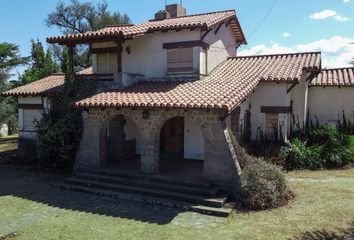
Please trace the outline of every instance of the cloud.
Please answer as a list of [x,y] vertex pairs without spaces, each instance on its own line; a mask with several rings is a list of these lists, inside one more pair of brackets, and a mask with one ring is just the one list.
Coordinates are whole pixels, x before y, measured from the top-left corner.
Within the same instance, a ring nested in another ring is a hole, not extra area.
[[354,57],[354,45],[349,43],[354,42],[354,39],[350,38],[346,38],[341,36],[334,36],[327,39],[320,39],[320,40],[308,43],[295,45],[296,46],[283,46],[276,43],[272,44],[268,46],[264,44],[258,45],[246,50],[240,51],[238,55],[252,55],[271,54],[282,53],[301,52],[305,52],[322,51],[322,63],[324,67],[344,67],[349,66]]
[[334,18],[336,21],[345,22],[349,21],[351,19],[348,17],[346,17],[339,15],[335,16]]
[[316,20],[320,20],[336,16],[337,14],[337,12],[333,10],[327,9],[325,10],[323,10],[323,11],[311,14],[310,15],[309,17],[312,19]]
[[287,38],[291,36],[291,34],[287,32],[285,32],[281,35],[285,38]]
[[343,0],[343,3],[347,3],[351,1],[352,0]]
[[[309,15],[309,18],[315,20],[323,20],[328,18],[332,18],[337,21],[342,22],[346,22],[350,20],[350,19],[351,18],[340,15],[335,11],[330,9],[326,9],[320,12],[314,13]],[[347,1],[349,0],[345,0],[343,1]]]

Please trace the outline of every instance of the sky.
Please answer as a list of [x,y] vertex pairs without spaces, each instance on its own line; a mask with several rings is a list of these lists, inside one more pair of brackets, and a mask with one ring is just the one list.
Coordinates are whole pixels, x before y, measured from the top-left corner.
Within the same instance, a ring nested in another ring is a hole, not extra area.
[[[235,9],[248,43],[240,48],[238,54],[245,55],[313,51],[322,51],[323,67],[344,67],[349,65],[350,61],[354,56],[354,40],[354,0],[183,0],[183,5],[187,10],[188,14],[202,13],[230,9]],[[50,28],[45,23],[46,16],[55,10],[57,0],[1,0],[0,7],[0,42],[8,42],[18,44],[22,55],[26,56],[30,54],[30,39],[38,39],[44,43],[47,36],[61,35],[59,29],[54,27]],[[155,12],[164,8],[165,0],[106,0],[110,11],[117,11],[127,14],[131,19],[133,23],[140,23],[153,18]],[[177,3],[181,0],[167,0],[167,4]],[[92,0],[94,4],[102,1]],[[68,4],[70,0],[62,0]]]

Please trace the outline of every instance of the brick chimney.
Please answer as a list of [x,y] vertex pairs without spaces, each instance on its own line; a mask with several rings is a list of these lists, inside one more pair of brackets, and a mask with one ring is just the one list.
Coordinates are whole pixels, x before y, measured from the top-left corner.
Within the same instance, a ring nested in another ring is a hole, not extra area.
[[170,4],[172,5],[167,5],[165,10],[162,10],[156,13],[155,16],[155,20],[163,20],[165,19],[179,17],[186,16],[186,9],[182,6],[178,4]]

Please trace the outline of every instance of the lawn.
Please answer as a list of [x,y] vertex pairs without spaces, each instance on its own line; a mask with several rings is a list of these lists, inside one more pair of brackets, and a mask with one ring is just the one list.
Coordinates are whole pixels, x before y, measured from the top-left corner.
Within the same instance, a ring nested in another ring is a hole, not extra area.
[[[102,240],[107,239],[300,239],[311,236],[316,232],[317,236],[325,236],[342,232],[347,229],[354,235],[354,169],[331,171],[298,171],[289,173],[289,179],[296,196],[295,200],[287,206],[269,211],[253,212],[237,212],[232,216],[226,219],[207,216],[139,203],[120,201],[115,199],[59,190],[49,187],[50,182],[60,181],[63,176],[46,173],[35,172],[25,167],[20,167],[13,165],[1,165],[0,170],[0,239],[98,239]],[[309,239],[323,239],[321,238],[305,238]]]

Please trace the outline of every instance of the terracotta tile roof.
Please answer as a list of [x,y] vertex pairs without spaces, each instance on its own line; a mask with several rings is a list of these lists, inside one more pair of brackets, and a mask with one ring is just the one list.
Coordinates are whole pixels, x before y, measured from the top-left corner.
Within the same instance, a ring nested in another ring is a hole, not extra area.
[[[65,78],[65,74],[54,74],[52,75],[47,77],[36,81],[13,89],[6,92],[2,93],[2,95],[7,96],[38,96],[36,95],[46,96],[55,94],[59,93],[63,91],[63,86]],[[78,72],[78,74],[87,74],[92,73],[92,67],[88,68]]]
[[229,19],[231,20],[230,25],[233,30],[237,40],[241,43],[246,43],[245,37],[243,33],[235,12],[234,10],[229,10],[225,11],[215,12],[210,13],[191,15],[173,18],[157,21],[152,20],[141,24],[133,25],[110,26],[96,31],[91,31],[81,34],[71,34],[63,36],[47,37],[47,43],[62,43],[82,41],[83,42],[97,39],[112,38],[117,38],[121,37],[127,39],[136,36],[159,31],[181,29],[202,28],[203,30],[207,30],[220,23],[225,22]]
[[316,76],[311,80],[310,86],[347,86],[354,87],[354,67],[350,68],[345,68],[329,69],[325,69],[323,70]]
[[242,102],[257,86],[262,81],[291,81],[298,82],[301,78],[304,70],[313,71],[319,71],[321,64],[321,58],[320,53],[299,53],[297,54],[267,55],[263,56],[254,56],[230,58],[204,79],[191,82],[166,81],[144,82],[139,83],[118,91],[103,92],[93,96],[74,103],[76,107],[151,107],[180,108],[225,109],[230,112]]

